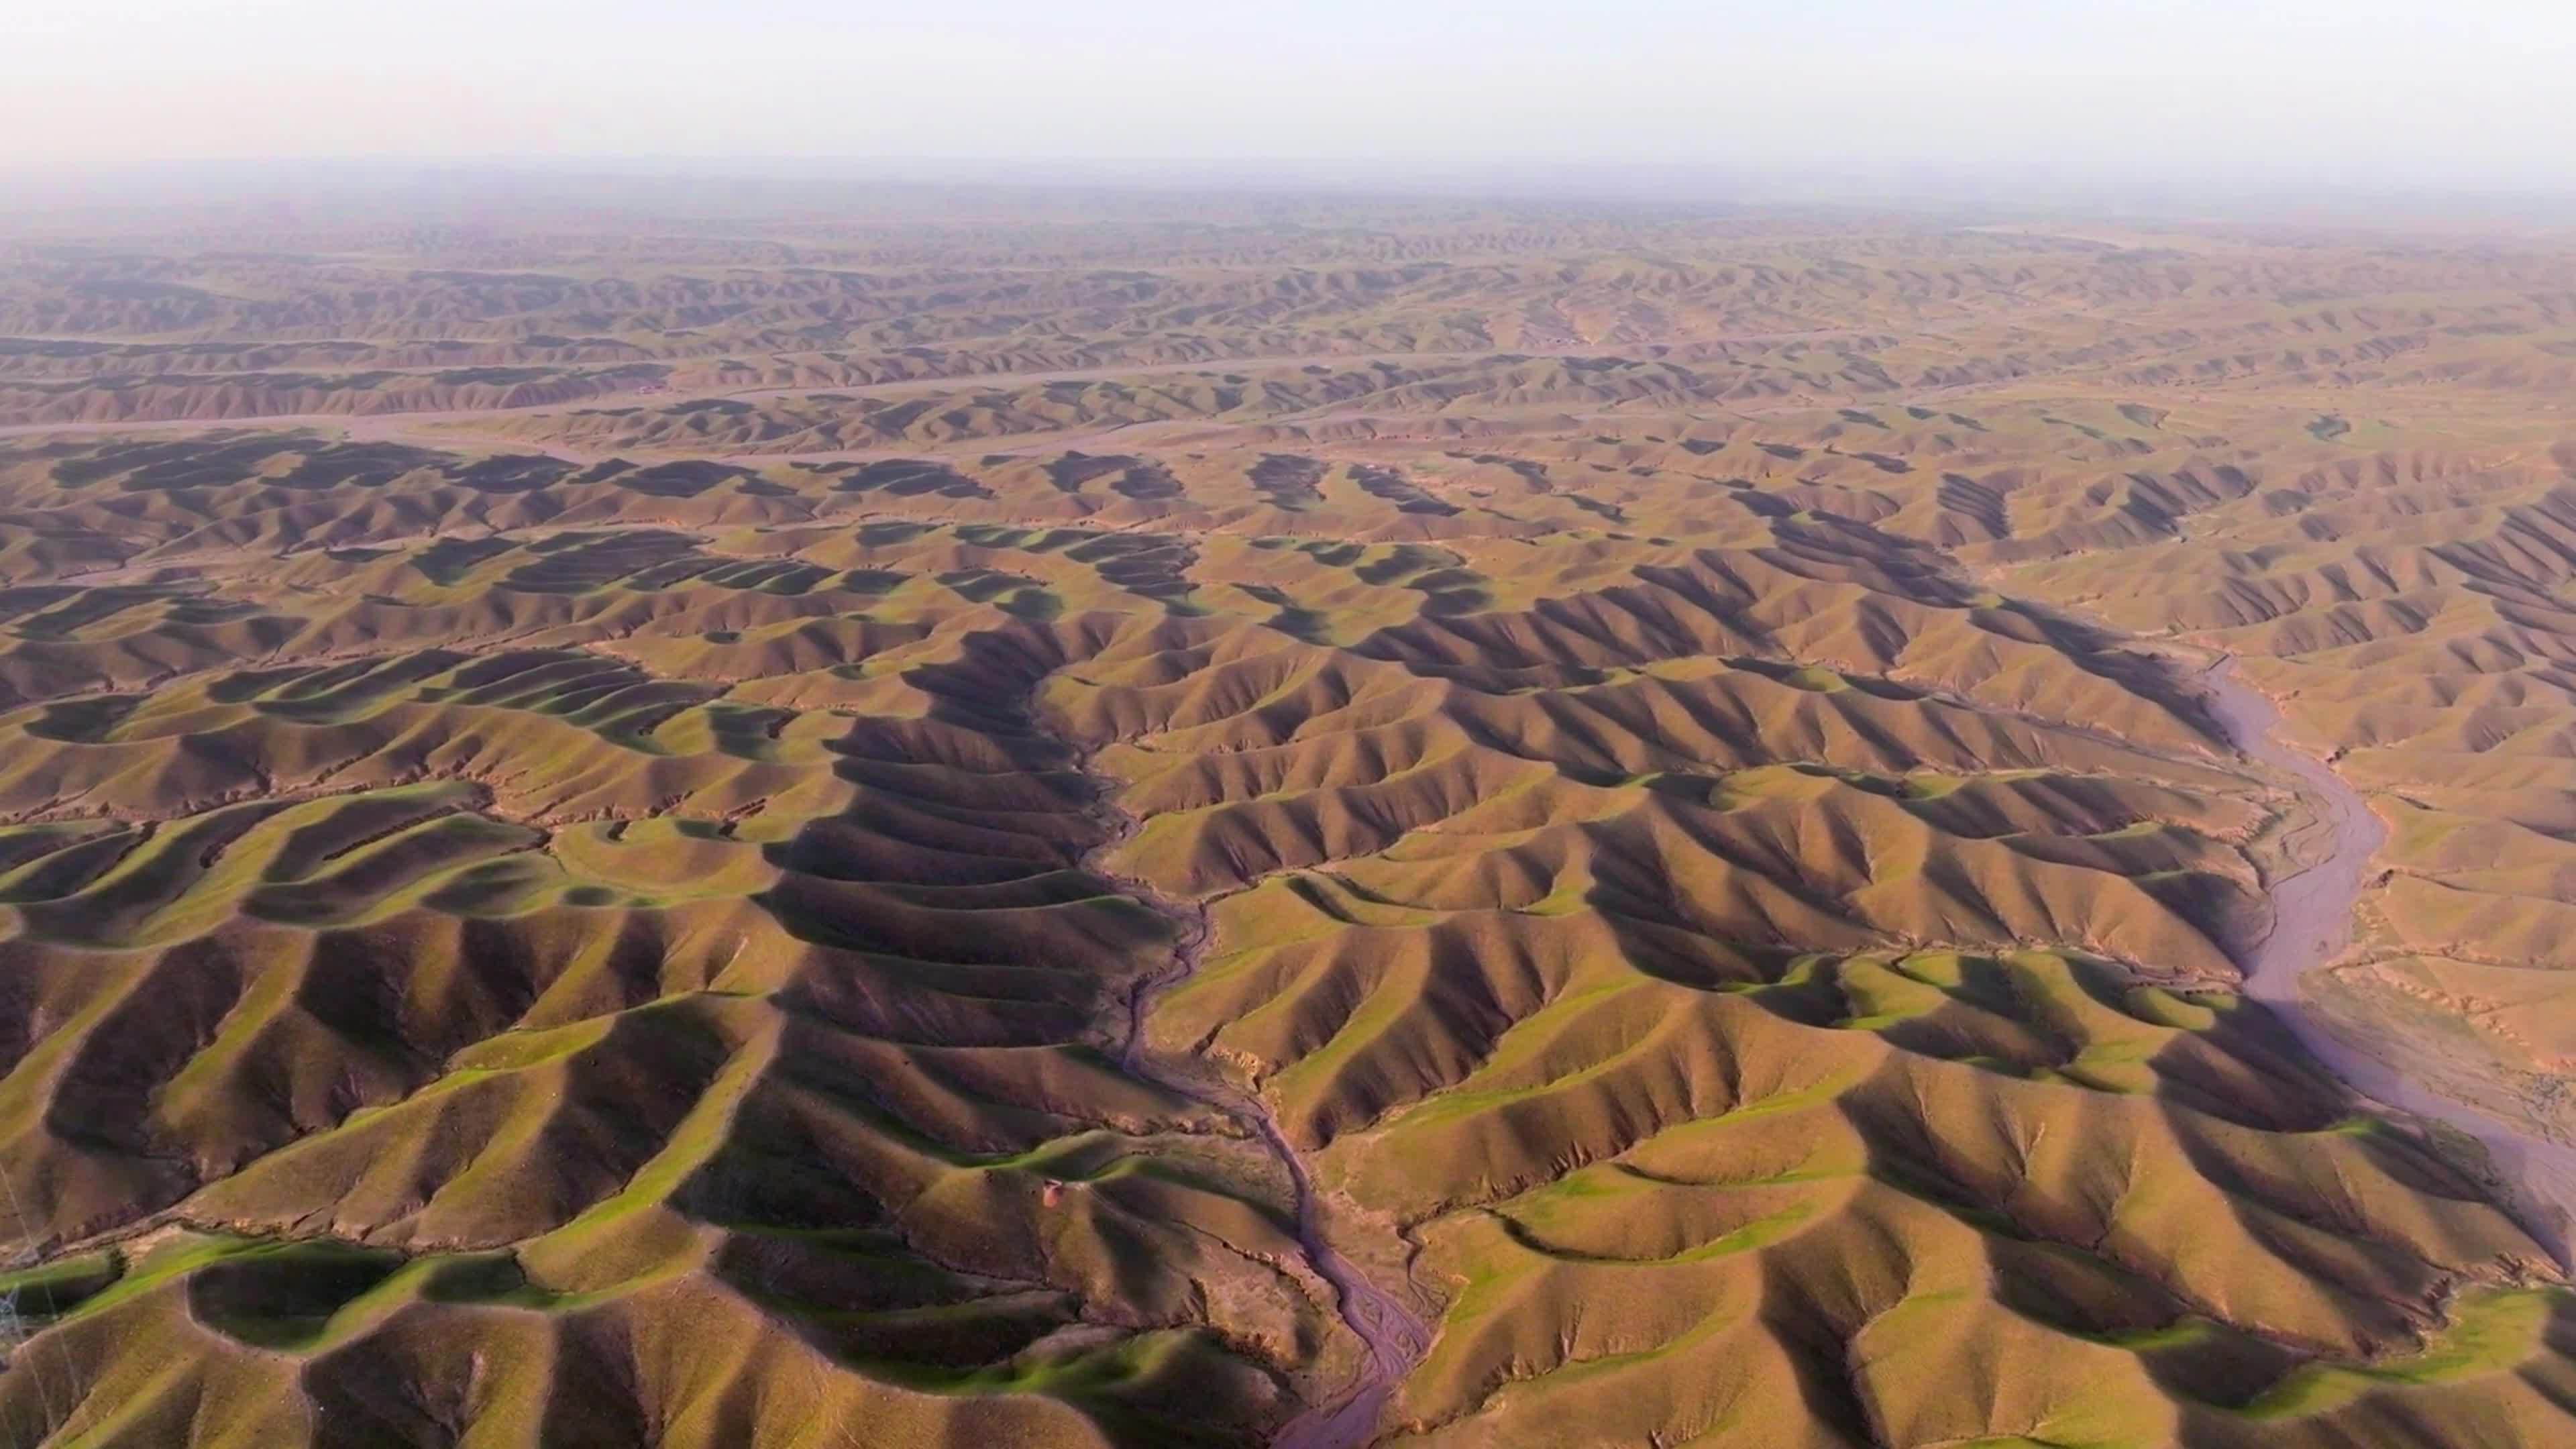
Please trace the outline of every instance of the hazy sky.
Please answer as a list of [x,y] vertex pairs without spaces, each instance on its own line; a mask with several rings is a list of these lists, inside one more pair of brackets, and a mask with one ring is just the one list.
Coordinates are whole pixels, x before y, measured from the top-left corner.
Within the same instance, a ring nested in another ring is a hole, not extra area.
[[1573,0],[1301,0],[1256,6],[1231,0],[922,0],[615,0],[0,0],[0,166],[55,171],[216,157],[669,157],[1310,158],[1392,170],[1491,170],[1515,162],[1698,167],[1764,173],[1806,170],[2099,179],[2435,183],[2576,191],[2576,4],[2568,0]]

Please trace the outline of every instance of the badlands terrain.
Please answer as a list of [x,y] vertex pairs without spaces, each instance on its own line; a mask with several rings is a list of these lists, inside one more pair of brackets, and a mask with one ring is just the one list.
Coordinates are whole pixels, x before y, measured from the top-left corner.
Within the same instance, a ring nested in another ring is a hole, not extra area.
[[0,1436],[7,1445],[618,1446],[2496,1446],[2576,1443],[2576,1297],[2568,1286],[2576,1099],[2576,239],[2534,233],[2065,223],[1231,197],[674,190],[543,205],[10,213],[0,243],[0,1277],[11,1300]]

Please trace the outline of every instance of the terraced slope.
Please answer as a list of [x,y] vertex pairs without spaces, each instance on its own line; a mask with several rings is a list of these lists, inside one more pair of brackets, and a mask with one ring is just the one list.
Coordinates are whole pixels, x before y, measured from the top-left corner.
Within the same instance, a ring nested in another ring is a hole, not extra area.
[[2558,1199],[2450,1133],[2357,1095],[2243,987],[2285,882],[2321,853],[2312,789],[2232,747],[2197,674],[2222,649],[2392,825],[2349,953],[2313,982],[2320,1023],[2518,1133],[2566,1132],[2555,960],[2569,451],[2547,414],[2572,266],[2557,249],[2198,234],[2189,248],[1815,222],[1415,208],[1121,222],[1037,214],[463,237],[324,226],[293,255],[134,234],[90,253],[30,241],[1,272],[0,775],[0,1187],[24,1337],[0,1372],[0,1437],[56,1444],[2544,1445],[2576,1433],[2576,1318]]

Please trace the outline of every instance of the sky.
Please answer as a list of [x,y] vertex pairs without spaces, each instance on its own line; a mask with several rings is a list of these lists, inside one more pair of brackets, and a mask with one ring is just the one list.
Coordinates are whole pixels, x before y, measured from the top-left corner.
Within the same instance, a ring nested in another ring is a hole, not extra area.
[[1191,162],[1201,171],[1292,159],[1359,178],[1587,171],[2212,185],[2434,186],[2576,195],[2576,2],[2547,0],[1483,0],[1123,0],[1097,6],[1068,0],[621,0],[369,0],[0,0],[0,171],[84,174],[214,160],[339,158],[561,165],[599,158],[823,158],[1016,165]]

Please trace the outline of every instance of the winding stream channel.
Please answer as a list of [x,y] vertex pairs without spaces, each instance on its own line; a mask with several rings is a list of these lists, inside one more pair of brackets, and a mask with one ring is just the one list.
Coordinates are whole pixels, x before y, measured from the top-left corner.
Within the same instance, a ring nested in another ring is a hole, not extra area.
[[2565,1266],[2569,1264],[2571,1214],[2576,1214],[2576,1149],[2478,1111],[2420,1085],[2399,1069],[2344,1042],[2329,1029],[2301,991],[2302,976],[2334,959],[2351,942],[2353,918],[2375,853],[2387,840],[2387,829],[2360,794],[2326,762],[2286,744],[2277,735],[2283,716],[2270,698],[2236,678],[2234,658],[2223,656],[2203,675],[2208,709],[2230,743],[2243,755],[2294,778],[2330,839],[2326,855],[2270,884],[2274,925],[2246,963],[2245,994],[2271,1008],[2309,1052],[2363,1096],[2417,1117],[2441,1123],[2480,1142],[2517,1218]]
[[[2302,993],[2302,977],[2337,957],[2351,943],[2354,913],[2387,830],[2361,795],[2327,763],[2279,739],[2283,715],[2269,698],[2237,677],[2234,658],[2222,655],[2201,678],[2210,716],[2234,750],[2294,780],[2328,842],[2323,856],[2269,883],[2274,923],[2244,963],[2246,995],[2275,1012],[2305,1049],[2362,1096],[2411,1116],[2443,1124],[2480,1142],[2516,1216],[2563,1265],[2570,1263],[2570,1227],[2576,1220],[2576,1149],[2455,1102],[2335,1036]],[[1176,934],[1171,963],[1136,986],[1120,1056],[1130,1073],[1231,1116],[1278,1162],[1292,1184],[1296,1235],[1307,1264],[1335,1291],[1339,1316],[1364,1347],[1359,1373],[1341,1393],[1291,1420],[1271,1442],[1275,1449],[1358,1449],[1373,1439],[1388,1402],[1427,1348],[1433,1331],[1409,1301],[1373,1283],[1328,1243],[1308,1169],[1264,1102],[1205,1075],[1180,1071],[1145,1051],[1144,1019],[1154,999],[1192,976],[1208,948],[1212,927],[1205,904],[1166,897],[1143,881],[1111,872],[1101,862],[1135,834],[1140,822],[1116,804],[1116,782],[1092,772],[1087,755],[1080,764],[1099,792],[1099,813],[1109,834],[1084,863],[1173,924]]]
[[1429,1345],[1433,1329],[1406,1299],[1375,1284],[1328,1243],[1308,1168],[1268,1107],[1256,1094],[1234,1090],[1212,1076],[1183,1072],[1159,1061],[1145,1050],[1144,1021],[1154,998],[1191,978],[1213,939],[1207,904],[1168,897],[1143,880],[1110,871],[1104,859],[1136,834],[1142,823],[1116,803],[1117,782],[1095,772],[1086,751],[1079,765],[1098,793],[1097,812],[1109,835],[1085,856],[1085,866],[1172,923],[1176,933],[1170,965],[1139,982],[1129,1002],[1127,1036],[1120,1048],[1122,1065],[1130,1074],[1225,1114],[1243,1125],[1285,1172],[1292,1186],[1295,1233],[1303,1259],[1334,1291],[1338,1315],[1363,1346],[1362,1360],[1355,1378],[1334,1397],[1316,1404],[1284,1425],[1271,1442],[1272,1449],[1359,1449],[1373,1440],[1387,1404]]

